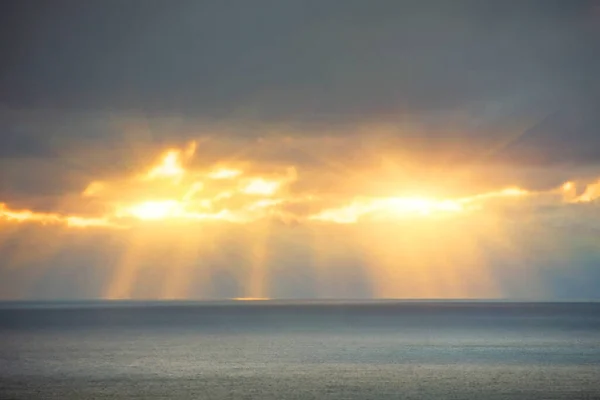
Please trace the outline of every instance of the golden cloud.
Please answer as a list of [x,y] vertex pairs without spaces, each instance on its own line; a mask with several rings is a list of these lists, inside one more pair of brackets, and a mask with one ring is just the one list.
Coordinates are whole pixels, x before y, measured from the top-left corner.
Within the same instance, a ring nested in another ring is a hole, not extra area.
[[46,213],[15,209],[4,203],[0,203],[0,218],[9,222],[27,222],[64,225],[75,228],[125,228],[147,221],[179,220],[196,221],[218,220],[242,223],[273,217],[298,221],[347,224],[366,219],[385,220],[404,218],[418,218],[455,217],[491,207],[495,204],[548,195],[562,203],[579,203],[592,202],[600,197],[600,183],[589,184],[581,194],[577,195],[574,183],[570,181],[551,191],[539,192],[513,187],[461,197],[444,198],[420,196],[367,196],[358,185],[353,192],[347,189],[340,194],[330,192],[320,193],[304,183],[304,192],[293,191],[292,186],[299,179],[295,166],[264,168],[259,173],[238,163],[230,165],[220,162],[200,168],[193,168],[193,161],[197,148],[196,142],[191,142],[183,148],[171,148],[164,151],[153,164],[133,175],[107,181],[93,180],[82,191],[80,197],[82,202],[90,199],[103,204],[108,211],[102,215],[87,216],[72,214]]

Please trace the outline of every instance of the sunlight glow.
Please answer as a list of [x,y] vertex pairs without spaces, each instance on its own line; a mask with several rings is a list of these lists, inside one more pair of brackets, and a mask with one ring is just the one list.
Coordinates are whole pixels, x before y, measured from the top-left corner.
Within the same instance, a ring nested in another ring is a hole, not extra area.
[[496,191],[479,194],[464,198],[458,199],[459,202],[464,203],[471,203],[488,199],[500,198],[521,197],[528,195],[530,192],[526,190],[515,187],[511,187]]
[[152,179],[166,177],[178,178],[185,172],[180,163],[179,152],[175,150],[173,150],[166,153],[162,160],[160,164],[154,167],[149,171],[147,175],[148,179]]
[[[575,207],[577,203],[590,203],[600,199],[600,181],[589,183],[578,197],[576,184],[572,180],[546,191],[531,191],[516,186],[484,192],[470,192],[468,187],[460,188],[465,195],[452,197],[443,195],[426,197],[417,191],[408,196],[398,195],[407,189],[392,177],[386,182],[395,192],[369,192],[368,180],[379,178],[374,173],[341,189],[298,177],[296,167],[253,165],[237,159],[232,169],[223,160],[196,168],[191,161],[197,145],[193,142],[180,149],[168,149],[158,157],[156,164],[143,166],[134,173],[101,181],[96,180],[68,195],[57,210],[76,210],[80,212],[41,212],[0,203],[0,228],[17,226],[29,223],[76,232],[72,237],[81,238],[85,229],[114,230],[126,248],[114,267],[114,275],[102,294],[109,298],[132,298],[145,267],[159,261],[170,267],[164,277],[156,278],[161,298],[185,298],[193,286],[189,276],[200,276],[210,290],[210,259],[222,248],[228,248],[227,257],[213,259],[214,263],[234,263],[243,285],[236,300],[245,301],[265,300],[276,296],[269,280],[282,257],[292,254],[299,259],[298,265],[312,264],[317,281],[338,282],[355,259],[364,260],[364,270],[355,271],[360,278],[370,282],[374,297],[492,297],[501,295],[487,268],[491,264],[482,248],[493,248],[506,259],[507,265],[522,257],[512,239],[504,205],[532,204],[539,199]],[[339,295],[352,294],[353,285],[339,281]],[[46,233],[42,240],[52,243],[47,253],[59,248],[59,241]],[[15,259],[28,261],[34,243],[26,247]],[[366,195],[369,193],[384,193],[388,195]]]
[[453,199],[442,199],[415,197],[365,198],[356,200],[350,204],[339,208],[324,210],[310,217],[310,219],[344,224],[357,222],[362,217],[368,215],[382,215],[386,217],[412,217],[459,213],[466,210],[467,205],[495,198],[510,197],[518,197],[528,195],[528,191],[517,188],[508,188],[500,191],[480,194],[468,197]]
[[51,213],[43,213],[35,212],[28,210],[15,210],[9,209],[7,205],[3,203],[0,203],[0,216],[9,221],[22,222],[36,222],[44,224],[53,223],[58,223],[61,219],[59,215]]
[[223,169],[219,169],[215,170],[208,174],[209,178],[217,180],[222,179],[229,179],[234,178],[240,175],[241,171],[233,169],[221,168]]
[[6,204],[0,202],[0,220],[3,219],[7,221],[21,223],[32,222],[44,225],[65,225],[69,227],[82,228],[91,227],[114,228],[124,228],[120,224],[110,221],[103,217],[97,218],[93,217],[71,216],[64,216],[54,213],[35,212],[30,210],[15,210],[8,208]]
[[184,150],[175,149],[171,149],[165,152],[162,156],[159,163],[151,168],[145,177],[150,180],[161,178],[170,178],[176,181],[180,180],[183,176],[185,172],[185,168],[183,166],[183,159],[189,159],[195,154],[197,143],[192,140]]
[[280,186],[280,182],[266,180],[262,178],[258,178],[252,180],[244,187],[243,192],[247,194],[259,195],[270,196],[276,193]]
[[85,197],[93,196],[98,194],[105,189],[105,184],[101,182],[97,181],[93,181],[95,182],[90,183],[83,192],[82,195]]
[[439,200],[415,197],[392,197],[390,198],[366,199],[358,200],[347,206],[336,209],[325,210],[318,214],[311,216],[310,219],[324,221],[346,224],[349,223],[356,223],[363,216],[370,214],[383,214],[384,217],[404,217],[427,216],[437,212],[450,213],[460,212],[464,209],[460,203],[450,200]]
[[128,213],[142,220],[157,220],[175,216],[182,213],[181,206],[176,200],[163,200],[161,201],[147,201],[131,207],[127,210]]
[[600,198],[600,180],[596,182],[588,185],[583,193],[572,202],[579,203],[587,203],[591,202],[596,201]]
[[125,227],[116,223],[108,221],[104,218],[87,218],[76,216],[69,216],[64,218],[68,227],[78,227],[82,228],[91,227],[114,228],[125,228]]
[[[306,205],[316,204],[328,199],[318,195],[294,195],[286,190],[284,194],[279,193],[283,186],[297,179],[297,173],[295,167],[288,167],[277,179],[255,176],[250,179],[243,178],[244,170],[212,165],[204,174],[198,171],[187,171],[183,164],[195,154],[196,143],[192,142],[182,149],[168,149],[159,158],[159,162],[148,169],[145,175],[127,178],[113,186],[110,182],[92,181],[81,193],[81,197],[90,197],[113,205],[113,211],[105,214],[87,217],[79,215],[61,215],[54,213],[39,213],[28,210],[13,210],[1,203],[0,216],[3,220],[18,222],[28,221],[44,224],[60,224],[72,227],[123,227],[121,219],[131,217],[141,221],[155,221],[171,219],[185,219],[194,221],[219,220],[243,223],[273,216],[291,218],[295,220],[316,221],[343,224],[355,223],[363,219],[383,220],[457,215],[484,208],[487,202],[495,199],[522,198],[533,193],[522,188],[514,187],[457,198],[433,198],[416,196],[366,197],[357,196],[335,207],[322,207],[307,215],[297,216],[282,209],[296,201]],[[591,202],[600,196],[600,184],[590,184],[581,196],[575,197],[575,185],[570,181],[562,184],[563,202]],[[125,201],[114,201],[123,197]],[[167,182],[159,180],[165,178]]]

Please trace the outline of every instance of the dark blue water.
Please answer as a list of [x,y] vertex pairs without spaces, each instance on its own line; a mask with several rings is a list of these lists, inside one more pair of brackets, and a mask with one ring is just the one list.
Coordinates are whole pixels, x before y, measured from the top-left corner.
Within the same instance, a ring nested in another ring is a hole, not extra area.
[[324,302],[136,303],[89,302],[85,303],[4,303],[0,305],[0,399],[408,399],[600,399],[600,303],[542,303]]

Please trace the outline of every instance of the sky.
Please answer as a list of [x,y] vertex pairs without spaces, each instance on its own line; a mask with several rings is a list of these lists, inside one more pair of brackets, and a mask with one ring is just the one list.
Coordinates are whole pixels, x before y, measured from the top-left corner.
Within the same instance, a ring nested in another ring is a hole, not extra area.
[[6,0],[0,3],[0,299],[122,299],[409,298],[600,299],[600,5],[593,1],[524,0],[520,1],[296,0],[205,0],[55,1]]

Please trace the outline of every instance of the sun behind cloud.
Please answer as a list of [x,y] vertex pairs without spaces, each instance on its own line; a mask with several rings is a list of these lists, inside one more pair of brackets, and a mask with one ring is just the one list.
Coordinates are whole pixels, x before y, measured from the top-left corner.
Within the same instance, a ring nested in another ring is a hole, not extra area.
[[[86,214],[13,208],[0,202],[0,224],[10,227],[24,225],[49,227],[86,236],[86,231],[105,232],[126,243],[126,250],[116,262],[114,275],[103,292],[103,297],[118,299],[131,298],[139,287],[137,282],[147,265],[157,262],[154,253],[160,249],[169,255],[168,272],[157,298],[187,298],[190,288],[189,276],[199,273],[190,265],[205,259],[234,238],[240,247],[234,253],[241,257],[240,266],[247,276],[239,298],[258,299],[277,297],[269,285],[270,278],[282,258],[287,260],[302,246],[310,255],[308,263],[317,271],[320,281],[335,280],[336,265],[351,253],[363,260],[366,277],[372,286],[373,296],[383,298],[405,297],[416,298],[447,297],[497,297],[503,294],[490,272],[489,249],[497,249],[509,263],[516,263],[524,257],[513,226],[516,220],[524,233],[534,228],[528,226],[529,215],[542,207],[572,212],[593,204],[600,196],[597,183],[577,184],[572,180],[550,190],[539,191],[513,186],[462,196],[425,195],[400,191],[395,195],[374,195],[359,183],[381,178],[374,174],[341,192],[334,187],[319,190],[309,178],[296,185],[303,176],[303,170],[294,165],[255,165],[247,160],[226,161],[221,159],[211,163],[198,163],[197,145],[193,142],[179,148],[169,148],[156,155],[155,162],[116,178],[91,180],[80,192],[79,201],[98,203],[105,212],[98,214]],[[398,186],[391,175],[388,186]],[[555,218],[547,223],[565,223]]]
[[[0,217],[7,222],[26,222],[50,224],[60,224],[75,228],[124,228],[137,222],[168,220],[222,220],[232,222],[246,222],[275,217],[309,222],[348,224],[367,219],[380,220],[393,220],[407,218],[450,217],[485,209],[488,203],[555,193],[562,193],[558,203],[589,203],[600,197],[600,192],[595,183],[590,183],[580,195],[574,194],[575,186],[570,180],[551,192],[536,192],[516,187],[512,187],[461,197],[446,198],[414,196],[398,196],[376,197],[363,195],[361,187],[354,187],[355,194],[346,193],[345,198],[335,194],[303,193],[290,190],[290,185],[296,181],[298,174],[293,166],[263,172],[245,171],[238,166],[228,166],[222,162],[200,169],[192,167],[197,148],[197,142],[193,141],[180,148],[168,148],[156,158],[156,163],[137,173],[114,181],[92,181],[81,192],[82,199],[91,198],[104,203],[107,213],[93,216],[13,209],[7,204],[1,202]],[[312,207],[313,212],[309,214],[295,214],[291,205],[300,203]]]

